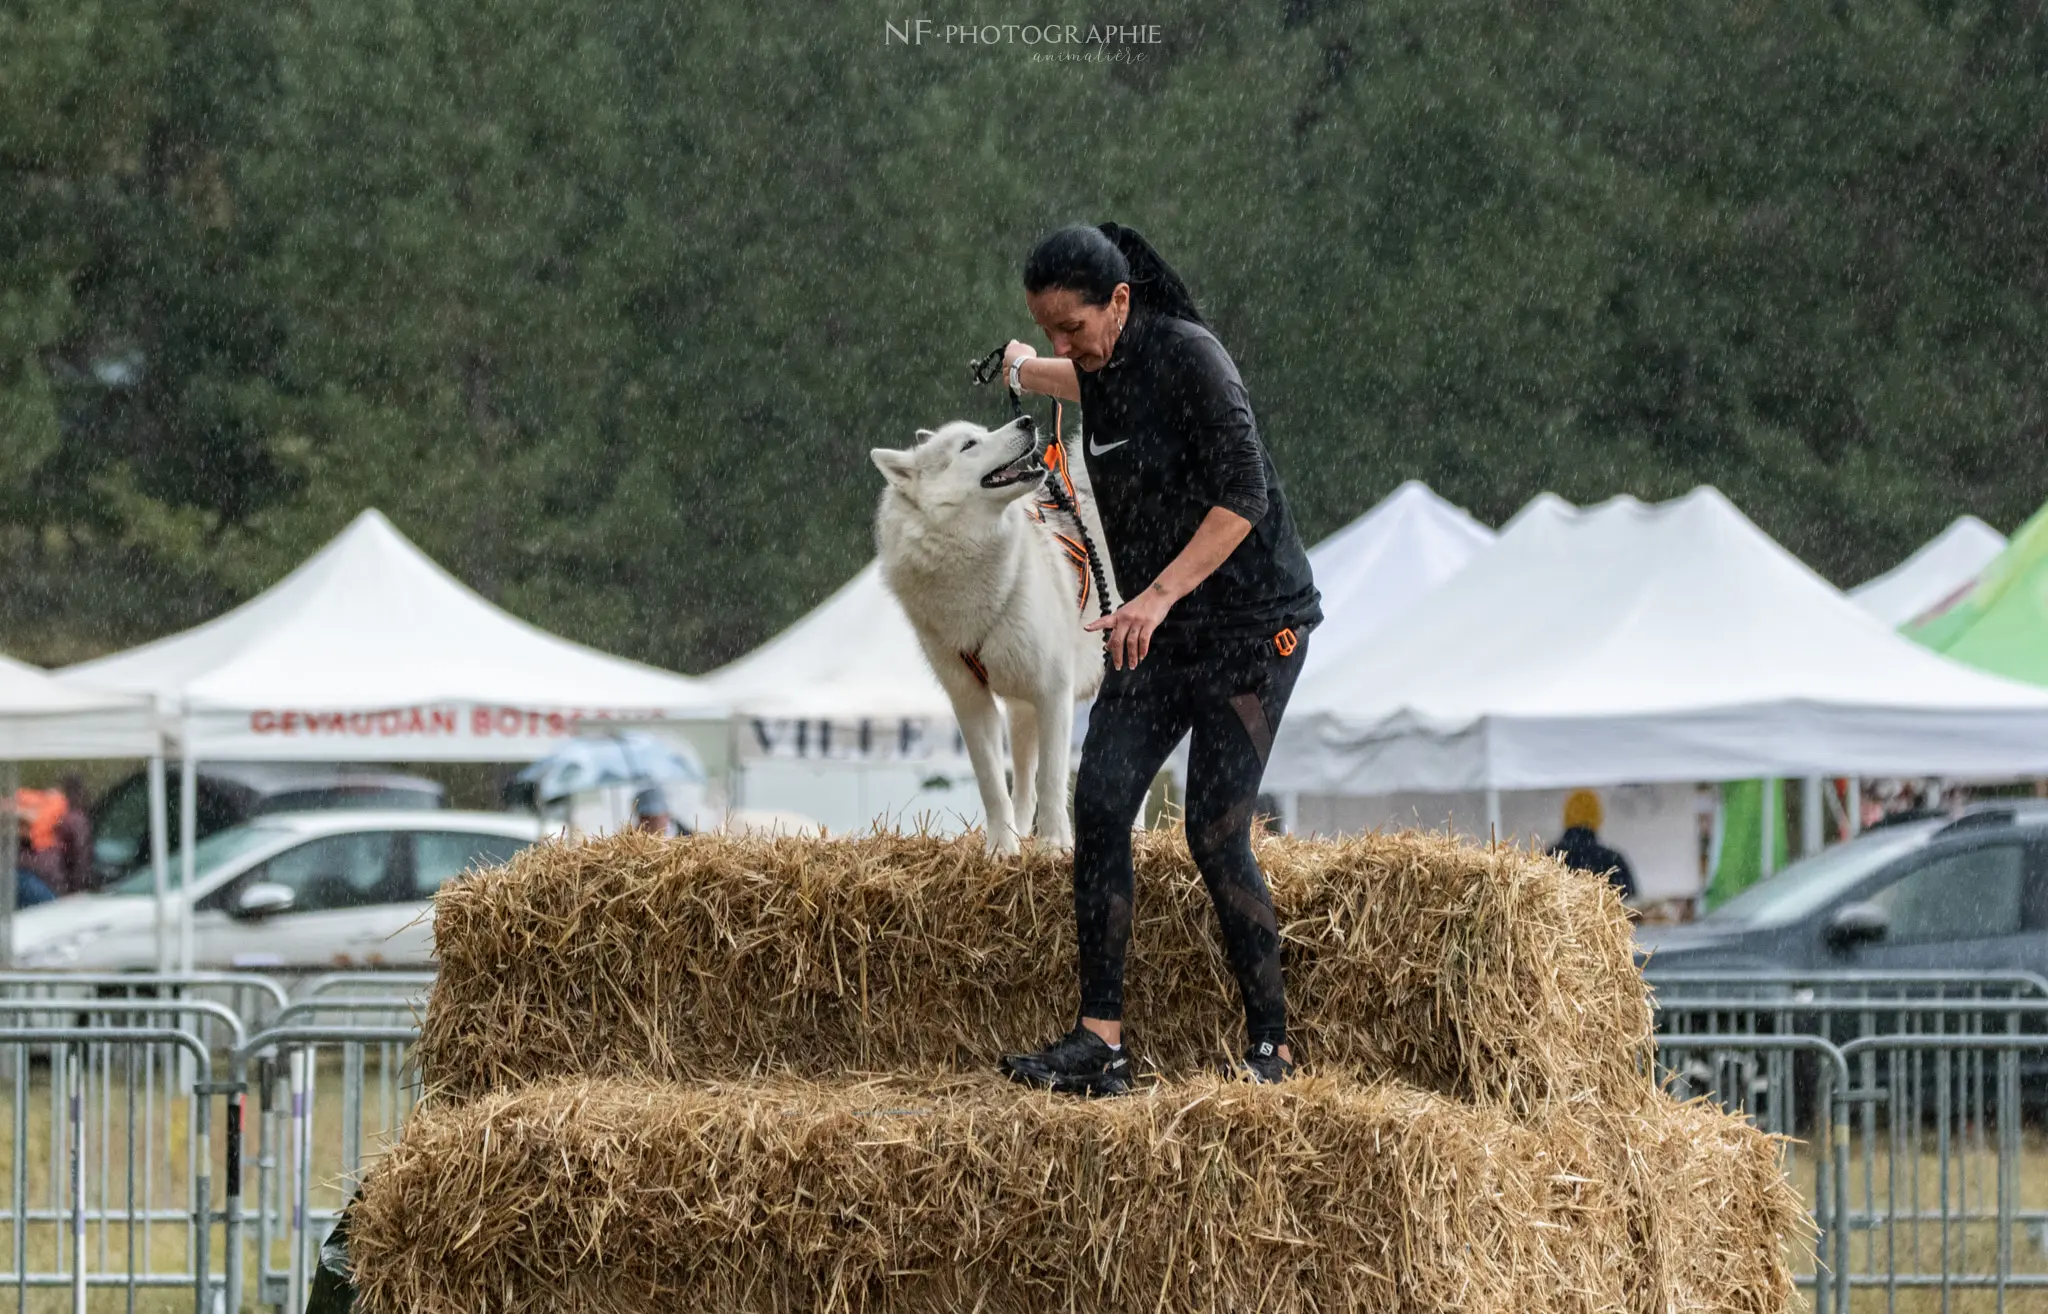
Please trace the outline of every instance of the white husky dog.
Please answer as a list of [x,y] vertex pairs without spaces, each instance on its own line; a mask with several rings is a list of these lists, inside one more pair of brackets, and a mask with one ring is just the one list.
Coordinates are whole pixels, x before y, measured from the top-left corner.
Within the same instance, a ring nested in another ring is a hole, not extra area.
[[[881,573],[907,614],[927,658],[950,700],[974,770],[986,817],[989,852],[1014,855],[1026,830],[1058,847],[1072,847],[1067,777],[1075,703],[1093,696],[1102,680],[1104,636],[1082,628],[1094,615],[1092,585],[1080,539],[1059,530],[1030,498],[1047,477],[1046,446],[1027,415],[993,431],[963,420],[918,433],[920,443],[910,451],[876,447],[870,455],[887,480],[875,522]],[[1006,702],[1013,774],[1012,794],[1005,795],[1000,757],[1002,719],[995,697]]]

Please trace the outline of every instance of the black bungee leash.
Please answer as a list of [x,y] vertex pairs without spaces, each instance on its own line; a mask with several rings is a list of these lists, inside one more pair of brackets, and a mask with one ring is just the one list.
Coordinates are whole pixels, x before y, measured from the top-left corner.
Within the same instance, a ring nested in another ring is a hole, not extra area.
[[[1067,489],[1067,456],[1060,431],[1062,410],[1056,398],[1055,444],[1061,448],[1061,475],[1045,480],[1051,491],[1052,504],[1072,519],[1087,557],[1087,565],[1093,580],[1101,617],[1111,615],[1110,598],[1100,553],[1093,541],[1077,503]],[[1005,342],[969,365],[975,385],[985,385],[994,381],[1001,371]],[[1004,390],[1008,400],[1013,421],[1026,415],[1019,393],[1005,383]]]

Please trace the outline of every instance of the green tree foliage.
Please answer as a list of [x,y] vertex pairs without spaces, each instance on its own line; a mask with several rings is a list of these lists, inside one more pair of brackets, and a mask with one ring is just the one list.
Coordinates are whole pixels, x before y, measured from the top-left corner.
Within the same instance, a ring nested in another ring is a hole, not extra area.
[[[1115,218],[1143,229],[1183,271],[1242,367],[1308,534],[1325,534],[1411,476],[1497,522],[1545,487],[1578,501],[1717,484],[1786,545],[1841,584],[1881,571],[1963,509],[2011,528],[2048,494],[2048,26],[2030,3],[1722,3],[1677,10],[1611,0],[1186,3],[1156,17],[1161,42],[1035,60],[1049,46],[948,44],[943,25],[992,19],[958,3],[914,13],[858,2],[765,11],[727,3],[368,0],[223,8],[144,0],[0,0],[0,647],[52,661],[188,625],[267,584],[370,504],[483,592],[546,627],[688,671],[736,656],[817,602],[868,558],[877,481],[865,454],[944,418],[1000,414],[1000,399],[965,386],[966,360],[1009,336],[1034,337],[1016,277],[1030,242],[1058,223]],[[1084,6],[1058,3],[993,21],[1091,23]],[[921,45],[890,39],[912,17],[931,23]]]

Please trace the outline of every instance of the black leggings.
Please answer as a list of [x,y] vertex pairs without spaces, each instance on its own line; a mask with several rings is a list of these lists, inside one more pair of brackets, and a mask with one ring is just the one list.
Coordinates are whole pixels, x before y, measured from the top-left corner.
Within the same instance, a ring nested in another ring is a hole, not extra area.
[[1228,960],[1239,984],[1251,1043],[1285,1041],[1286,1016],[1278,930],[1268,888],[1250,847],[1250,822],[1271,739],[1305,658],[1307,634],[1283,657],[1269,640],[1203,645],[1182,653],[1153,649],[1134,669],[1108,669],[1090,715],[1076,785],[1074,879],[1082,1017],[1121,1020],[1124,965],[1134,903],[1131,829],[1153,779],[1182,735],[1191,733],[1185,815],[1187,842],[1219,916]]

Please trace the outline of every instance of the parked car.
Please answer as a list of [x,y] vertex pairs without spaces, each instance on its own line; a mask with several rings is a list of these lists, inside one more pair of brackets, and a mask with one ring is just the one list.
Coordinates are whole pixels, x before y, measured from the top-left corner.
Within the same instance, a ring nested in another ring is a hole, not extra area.
[[[543,825],[531,815],[413,810],[282,812],[216,831],[195,846],[194,964],[198,969],[296,972],[370,967],[431,968],[431,896],[442,885],[477,867],[502,863],[541,838]],[[15,961],[20,967],[108,971],[153,969],[157,962],[154,872],[147,866],[105,889],[19,911],[14,918]],[[186,896],[174,887],[173,903],[181,908]],[[176,886],[179,866],[174,857],[170,879]]]
[[[223,829],[265,814],[289,811],[337,809],[438,809],[446,807],[445,788],[437,782],[420,776],[328,764],[280,762],[202,762],[197,770],[197,837],[202,840]],[[149,863],[149,815],[147,774],[138,772],[116,783],[99,798],[91,813],[95,870],[104,886]],[[169,843],[176,846],[181,804],[181,780],[174,767],[167,776]]]
[[[1667,1036],[1723,1031],[1816,1035],[1841,1044],[1860,1036],[1932,1029],[2006,1030],[2012,1025],[1992,1003],[1979,1015],[1931,1016],[1894,1003],[1829,1011],[1811,1005],[1825,996],[1863,998],[1860,985],[1829,991],[1822,983],[1831,972],[1873,973],[1873,998],[1893,1001],[1967,996],[1955,983],[1881,983],[1885,974],[1937,971],[1969,979],[1999,970],[2048,974],[2048,804],[2015,801],[1974,805],[1959,815],[1898,819],[1785,868],[1688,926],[1639,929],[1636,950],[1663,1001],[1658,1027]],[[1788,1058],[1789,1085],[1775,1088],[1765,1054],[1742,1052],[1739,1042],[1723,1050],[1693,1049],[1675,1052],[1674,1089],[1680,1096],[1714,1092],[1757,1112],[1788,1096],[1796,1110],[1773,1113],[1788,1125],[1806,1126],[1816,1114],[1820,1065],[1809,1056]],[[1936,1055],[1888,1059],[1857,1080],[1882,1093],[1903,1079],[1916,1089],[1923,1110],[1935,1110],[1937,1087],[1947,1080],[1952,1100],[1970,1102],[1989,1065],[1960,1063],[1944,1069]],[[2018,1060],[2021,1101],[2028,1108],[2048,1108],[2048,1063],[2029,1051]],[[1746,986],[1685,977],[1685,973],[1762,972],[1795,979],[1774,985]],[[1671,1003],[1727,999],[1726,1006],[1673,1009]],[[2038,1031],[2040,1018],[2020,1017],[2019,1030]],[[1994,998],[2010,998],[2010,986],[1994,991]]]
[[2024,969],[2048,975],[2048,803],[2018,800],[1973,805],[1959,815],[1892,823],[1788,866],[1690,925],[1640,929],[1636,945],[1650,975],[1689,970],[1886,971]]

